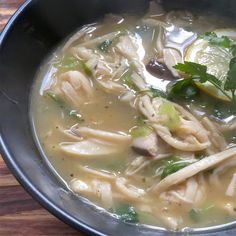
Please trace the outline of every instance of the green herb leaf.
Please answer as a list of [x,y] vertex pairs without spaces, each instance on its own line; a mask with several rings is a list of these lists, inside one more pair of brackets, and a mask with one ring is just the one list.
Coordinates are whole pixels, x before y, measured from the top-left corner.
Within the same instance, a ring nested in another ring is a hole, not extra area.
[[219,80],[214,76],[208,73],[207,72],[207,67],[203,65],[201,65],[197,63],[189,62],[185,61],[184,63],[178,63],[178,64],[174,66],[174,68],[185,73],[185,74],[190,76],[189,79],[194,81],[197,82],[204,83],[208,81],[209,82],[219,90],[231,101],[232,99],[224,89],[222,85],[222,82]]
[[80,121],[81,123],[81,118],[82,118],[81,114],[79,114],[76,110],[72,110],[62,101],[52,92],[51,91],[47,91],[44,93],[45,97],[49,97],[51,99],[62,108],[67,115],[71,117],[79,123]]
[[122,82],[124,84],[130,89],[137,91],[138,89],[134,82],[133,82],[131,77],[132,73],[130,70],[127,70],[121,77],[120,79]]
[[89,67],[88,67],[86,63],[82,62],[81,63],[82,69],[83,69],[85,74],[90,77],[92,76],[92,72]]
[[221,81],[216,78],[216,77],[212,75],[207,73],[207,67],[203,65],[197,63],[185,61],[184,63],[178,63],[178,64],[174,66],[174,68],[192,77],[193,80],[198,81],[202,83],[207,82],[207,81],[215,85],[220,86],[222,85]]
[[236,57],[236,42],[235,41],[231,43],[231,52],[234,57]]
[[229,69],[225,83],[224,87],[225,89],[225,90],[229,91],[236,90],[236,57],[235,57],[233,58],[232,58],[230,62]]
[[227,91],[231,91],[232,95],[231,106],[231,112],[234,114],[236,114],[236,93],[235,95],[236,87],[236,57],[235,57],[231,59],[228,74],[227,72],[227,77],[224,85],[224,89]]
[[165,92],[161,90],[151,87],[149,90],[150,93],[153,98],[158,97],[166,98],[167,96]]
[[198,209],[193,208],[193,209],[190,210],[189,215],[190,219],[194,221],[195,222],[199,222],[201,219],[201,211]]
[[191,164],[190,162],[182,160],[178,160],[180,161],[171,161],[167,162],[163,169],[161,176],[161,179],[163,179],[169,175],[173,174],[174,173]]
[[117,214],[118,219],[119,219],[124,222],[127,223],[135,223],[139,222],[138,215],[134,208],[135,207],[133,207],[128,204],[124,203],[125,204],[122,204],[118,207],[113,210],[113,212],[116,216]]
[[216,36],[218,35],[214,32],[206,32],[205,34],[200,36],[199,38],[201,38],[209,42],[210,44],[218,46],[225,48],[230,48],[231,46],[231,40],[226,36]]
[[170,157],[163,160],[158,163],[158,170],[157,168],[156,172],[160,173],[161,179],[163,179],[169,175],[174,173],[183,168],[191,164],[193,162],[189,162],[191,161],[181,159],[179,156],[170,156]]
[[168,98],[171,99],[178,97],[178,98],[187,99],[192,99],[196,97],[199,93],[199,89],[197,88],[193,82],[192,78],[191,77],[189,78],[180,80],[171,85],[169,90],[168,93]]
[[97,46],[98,49],[103,52],[108,53],[109,48],[112,43],[112,40],[106,40],[104,41]]

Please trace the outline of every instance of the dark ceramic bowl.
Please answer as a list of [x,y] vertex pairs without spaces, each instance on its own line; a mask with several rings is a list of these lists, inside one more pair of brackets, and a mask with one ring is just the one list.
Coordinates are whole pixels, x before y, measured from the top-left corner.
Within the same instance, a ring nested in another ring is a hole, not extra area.
[[[9,168],[26,190],[43,206],[56,216],[73,227],[91,234],[102,235],[170,235],[175,234],[161,229],[125,224],[88,204],[69,191],[58,179],[40,153],[34,141],[31,128],[29,114],[30,92],[34,76],[41,62],[61,41],[79,27],[95,20],[110,12],[117,13],[127,11],[137,11],[144,13],[148,6],[148,0],[36,0],[32,1],[26,1],[11,19],[3,31],[0,37],[0,138],[1,152]],[[186,0],[163,0],[164,7],[169,9],[198,8],[203,11],[209,10],[224,14],[234,18],[236,10],[236,1]],[[236,222],[225,225],[197,230],[189,234],[206,235],[236,235]],[[182,233],[175,233],[177,235]]]

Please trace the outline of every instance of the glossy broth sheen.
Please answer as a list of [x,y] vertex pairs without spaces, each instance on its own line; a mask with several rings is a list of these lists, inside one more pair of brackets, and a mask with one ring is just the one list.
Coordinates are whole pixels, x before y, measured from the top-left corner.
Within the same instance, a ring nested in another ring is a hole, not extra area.
[[[153,26],[151,20],[147,25],[143,20],[148,19],[160,21],[166,23],[165,47],[177,49],[183,59],[187,49],[197,38],[200,34],[222,28],[232,28],[232,23],[228,20],[210,13],[205,14],[184,12],[175,12],[167,13],[162,10],[161,6],[151,3],[150,11],[144,16],[133,16],[127,15],[121,16],[107,15],[103,21],[89,26],[90,31],[83,28],[80,32],[86,33],[69,44],[66,42],[58,48],[48,61],[43,65],[39,72],[33,88],[31,110],[37,136],[41,146],[48,159],[61,177],[74,191],[114,214],[123,221],[136,223],[136,220],[125,220],[119,210],[120,205],[128,206],[134,210],[139,223],[170,228],[177,230],[187,227],[202,227],[220,224],[235,220],[236,214],[235,210],[236,206],[235,196],[226,196],[225,192],[236,170],[236,164],[226,171],[219,174],[220,182],[220,187],[210,183],[212,174],[219,165],[210,168],[193,177],[199,189],[204,184],[203,199],[195,203],[189,202],[164,195],[160,195],[155,192],[148,190],[160,180],[160,173],[163,164],[162,160],[155,161],[135,174],[127,175],[127,169],[135,159],[143,155],[128,146],[115,153],[100,156],[92,155],[83,156],[62,152],[60,144],[66,142],[79,142],[75,134],[65,134],[77,121],[67,114],[69,108],[78,111],[81,116],[79,126],[116,133],[122,135],[129,135],[135,127],[140,126],[140,122],[146,122],[144,117],[137,108],[138,101],[137,97],[142,96],[143,91],[136,91],[131,95],[137,98],[126,101],[122,93],[115,93],[108,91],[98,81],[86,74],[80,64],[76,67],[72,65],[75,61],[62,60],[63,56],[71,54],[72,49],[77,45],[86,44],[90,40],[114,32],[121,32],[125,34],[129,31],[137,38],[138,52],[141,62],[145,83],[149,86],[166,91],[170,82],[176,81],[177,78],[170,73],[170,78],[165,74],[157,76],[150,72],[146,66],[152,58],[161,58],[161,54],[157,47],[156,43],[161,32],[157,26]],[[45,91],[52,90],[52,84],[59,81],[61,74],[76,70],[81,72],[92,81],[94,94],[91,98],[78,103],[68,103],[68,98],[60,97],[56,101],[45,95]],[[224,103],[199,91],[199,96],[189,99],[173,98],[175,102],[187,109],[200,121],[204,116],[209,118],[220,125],[224,121],[234,121],[234,116],[229,114],[224,117],[215,117],[217,104]],[[92,188],[94,180],[108,183],[111,188],[112,196],[112,202],[106,202],[96,190],[87,191],[80,191],[73,186],[72,182],[78,180]],[[138,192],[136,197],[131,197],[120,190],[115,179],[110,180],[85,171],[81,166],[107,174],[111,174],[117,178],[124,178],[126,187]],[[169,154],[168,158],[179,155],[182,159],[193,155],[195,161],[208,156],[206,150],[198,151],[181,151],[171,147],[167,147]],[[97,44],[87,47],[104,56],[104,61],[110,52],[111,59],[117,51],[100,52]],[[234,130],[224,133],[228,146],[232,146]],[[187,180],[167,190],[177,191],[186,187]],[[129,58],[129,68],[135,67],[135,63]],[[144,155],[144,159],[150,161],[155,157]],[[163,140],[159,139],[158,146],[166,146]],[[112,45],[118,42],[120,36],[112,40]],[[126,82],[125,89],[132,90]],[[82,60],[83,64],[88,60]],[[144,197],[142,191],[146,192]]]

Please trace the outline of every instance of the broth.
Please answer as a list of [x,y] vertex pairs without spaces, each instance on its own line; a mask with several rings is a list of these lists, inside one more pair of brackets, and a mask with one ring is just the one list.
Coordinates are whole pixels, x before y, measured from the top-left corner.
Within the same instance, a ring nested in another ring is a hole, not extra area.
[[[43,150],[57,172],[73,191],[102,207],[124,222],[159,226],[179,230],[185,227],[196,228],[221,224],[235,220],[236,214],[236,205],[235,194],[236,182],[235,115],[235,111],[229,101],[231,97],[212,85],[204,69],[199,76],[196,71],[189,78],[187,72],[183,73],[173,68],[176,64],[188,61],[205,65],[208,73],[218,78],[222,75],[222,83],[226,80],[225,67],[227,71],[234,55],[230,48],[220,45],[225,40],[233,45],[236,35],[236,30],[232,29],[233,22],[210,13],[200,13],[183,11],[164,12],[160,5],[151,2],[150,10],[145,16],[123,15],[125,16],[109,15],[101,22],[83,27],[56,50],[49,60],[45,62],[37,76],[33,89],[31,111],[37,136]],[[191,80],[188,85],[176,86],[176,82]],[[208,78],[209,82],[202,83],[203,76]],[[205,32],[218,32],[210,35]]]

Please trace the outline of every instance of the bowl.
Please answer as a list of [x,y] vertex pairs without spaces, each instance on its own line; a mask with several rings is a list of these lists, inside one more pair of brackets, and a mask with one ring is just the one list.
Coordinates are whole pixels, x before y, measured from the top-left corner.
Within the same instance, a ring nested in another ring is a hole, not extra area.
[[[6,163],[11,171],[26,190],[44,207],[54,215],[66,223],[77,229],[93,235],[181,235],[185,234],[192,235],[236,235],[236,222],[207,228],[193,230],[185,227],[182,232],[177,233],[158,228],[139,225],[126,224],[121,222],[100,209],[96,208],[85,200],[79,197],[69,190],[59,179],[48,163],[42,156],[33,137],[29,115],[30,95],[32,83],[38,68],[43,61],[61,41],[81,26],[103,17],[105,13],[136,12],[144,13],[149,4],[149,0],[85,0],[47,0],[31,0],[25,2],[10,20],[0,36],[0,140],[1,152]],[[204,11],[209,10],[236,18],[236,1],[219,0],[215,1],[205,0],[164,0],[163,8],[172,9],[197,8]]]

